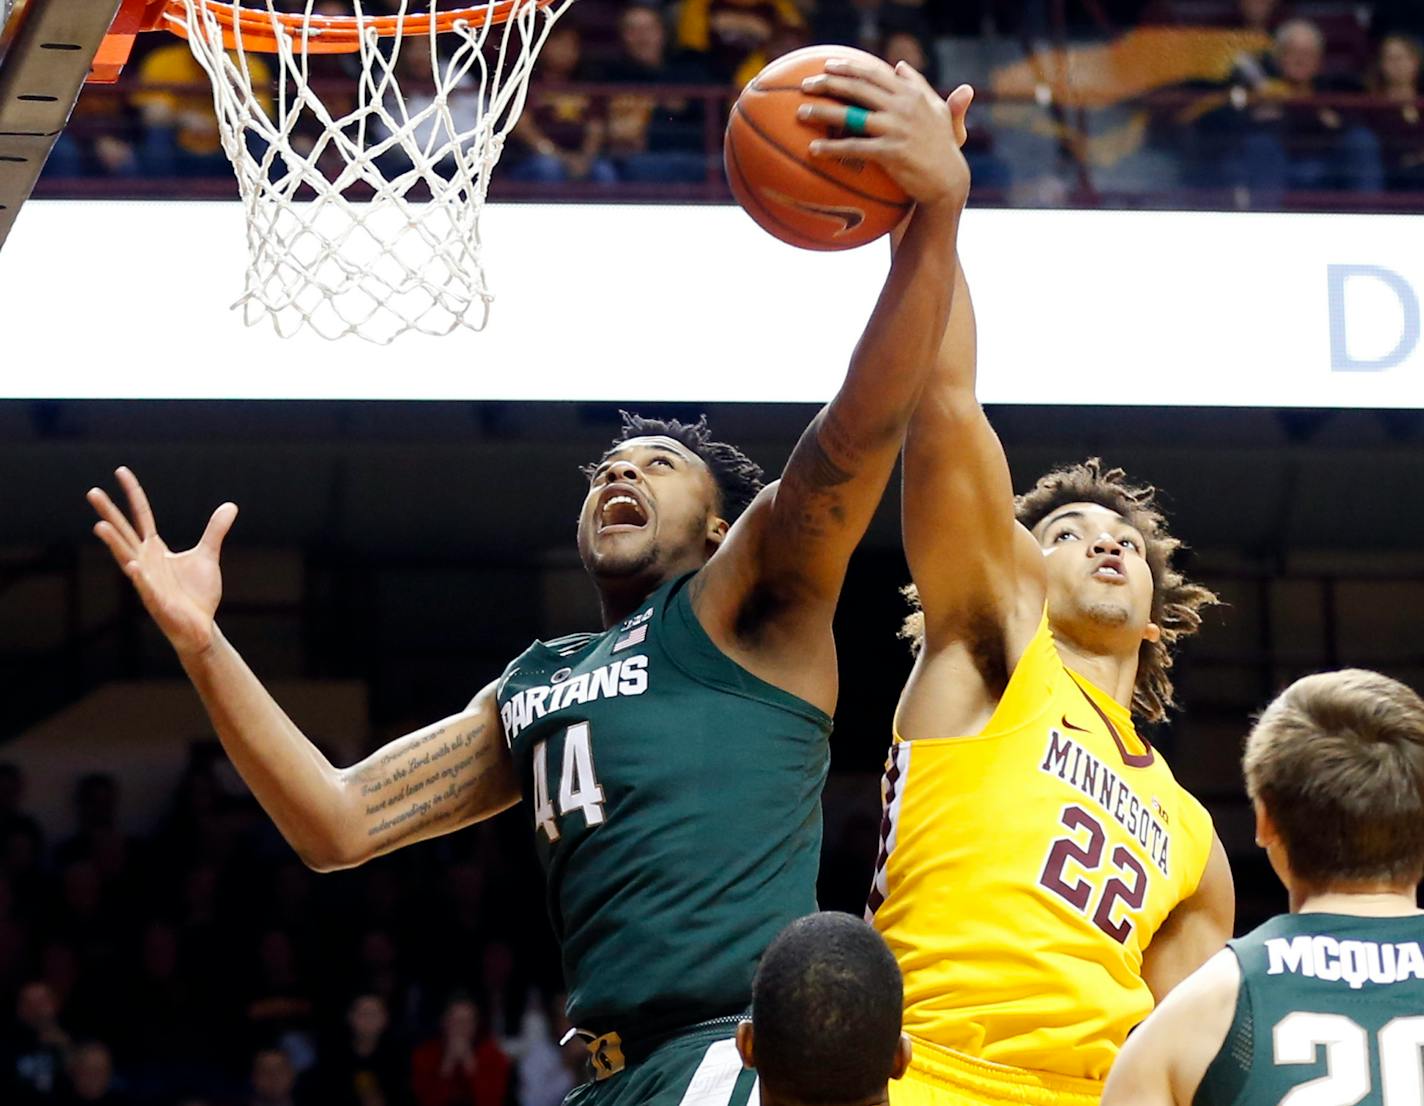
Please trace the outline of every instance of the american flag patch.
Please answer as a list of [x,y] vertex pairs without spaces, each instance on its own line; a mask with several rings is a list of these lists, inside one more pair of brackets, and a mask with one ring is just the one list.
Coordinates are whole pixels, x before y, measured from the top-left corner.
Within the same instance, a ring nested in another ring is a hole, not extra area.
[[615,653],[640,644],[647,638],[648,625],[644,624],[635,628],[616,640],[611,651]]

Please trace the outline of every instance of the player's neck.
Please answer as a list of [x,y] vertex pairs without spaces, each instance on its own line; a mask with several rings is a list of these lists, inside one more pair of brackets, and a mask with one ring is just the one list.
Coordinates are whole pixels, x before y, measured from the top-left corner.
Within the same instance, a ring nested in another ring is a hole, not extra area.
[[1405,889],[1384,887],[1355,890],[1325,890],[1303,887],[1291,887],[1290,906],[1292,914],[1324,913],[1373,917],[1397,917],[1417,915],[1421,913],[1416,901],[1417,892],[1415,888]]
[[1100,652],[1083,648],[1064,636],[1055,638],[1064,666],[1110,696],[1125,708],[1131,708],[1139,657],[1135,651],[1127,657],[1109,652]]
[[632,615],[647,598],[663,581],[648,582],[641,581],[630,586],[606,587],[600,586],[599,593],[602,623],[605,630],[610,629]]
[[674,563],[633,576],[615,578],[593,577],[599,596],[603,627],[607,631],[636,613],[652,594],[668,582],[701,568],[706,562],[689,553]]

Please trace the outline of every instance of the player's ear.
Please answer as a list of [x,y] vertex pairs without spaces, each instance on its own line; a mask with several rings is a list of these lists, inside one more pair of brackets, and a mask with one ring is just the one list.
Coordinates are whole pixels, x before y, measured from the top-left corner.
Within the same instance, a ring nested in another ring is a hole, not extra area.
[[1145,625],[1143,632],[1143,640],[1156,644],[1160,642],[1162,634],[1161,627],[1154,622],[1150,621]]
[[897,1080],[902,1078],[908,1069],[912,1056],[912,1044],[909,1035],[902,1032],[900,1036],[892,1069],[891,1078]]
[[1264,848],[1274,843],[1278,838],[1278,833],[1269,813],[1258,797],[1252,801],[1255,815],[1255,843],[1259,846]]
[[736,1034],[736,1046],[745,1068],[754,1070],[755,1066],[753,1046],[753,1024],[748,1018],[739,1022]]
[[706,540],[713,551],[719,547],[725,539],[730,529],[730,524],[727,520],[712,513],[709,517],[707,525]]

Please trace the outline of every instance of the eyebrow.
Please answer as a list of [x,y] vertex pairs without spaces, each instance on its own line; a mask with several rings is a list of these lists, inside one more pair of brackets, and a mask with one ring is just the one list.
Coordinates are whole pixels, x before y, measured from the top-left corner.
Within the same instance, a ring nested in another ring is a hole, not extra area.
[[1063,519],[1072,518],[1082,518],[1086,516],[1082,510],[1071,510],[1061,512],[1061,513],[1050,518],[1043,524],[1045,531],[1057,522]]
[[[1067,510],[1051,517],[1042,525],[1045,532],[1058,521],[1070,518],[1086,518],[1086,513],[1080,510]],[[1132,523],[1124,516],[1115,512],[1110,512],[1116,521],[1126,525],[1140,534],[1140,529]]]
[[[677,450],[661,444],[653,443],[637,448],[652,450],[665,454],[684,461],[688,460],[687,456]],[[611,462],[621,450],[621,446],[612,450],[603,457],[594,469],[595,475]]]

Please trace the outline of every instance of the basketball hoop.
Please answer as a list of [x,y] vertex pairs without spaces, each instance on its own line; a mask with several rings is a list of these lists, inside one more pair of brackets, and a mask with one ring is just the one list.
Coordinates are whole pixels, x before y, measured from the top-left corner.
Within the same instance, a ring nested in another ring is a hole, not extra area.
[[[234,304],[249,327],[268,317],[283,338],[307,326],[329,340],[352,334],[383,345],[410,331],[442,336],[462,327],[480,331],[488,320],[492,299],[482,266],[479,224],[492,171],[523,108],[534,61],[556,19],[574,0],[495,0],[441,12],[438,0],[391,0],[395,15],[369,15],[360,0],[350,0],[351,16],[321,15],[310,0],[299,13],[281,12],[271,0],[163,0],[161,24],[185,38],[212,83],[223,149],[233,164],[246,216],[249,259],[243,295]],[[311,87],[313,57],[335,54],[359,58],[359,77],[348,102],[329,94],[327,103]],[[276,92],[253,80],[251,55],[274,59]],[[400,87],[413,59],[422,68],[420,92]]]

